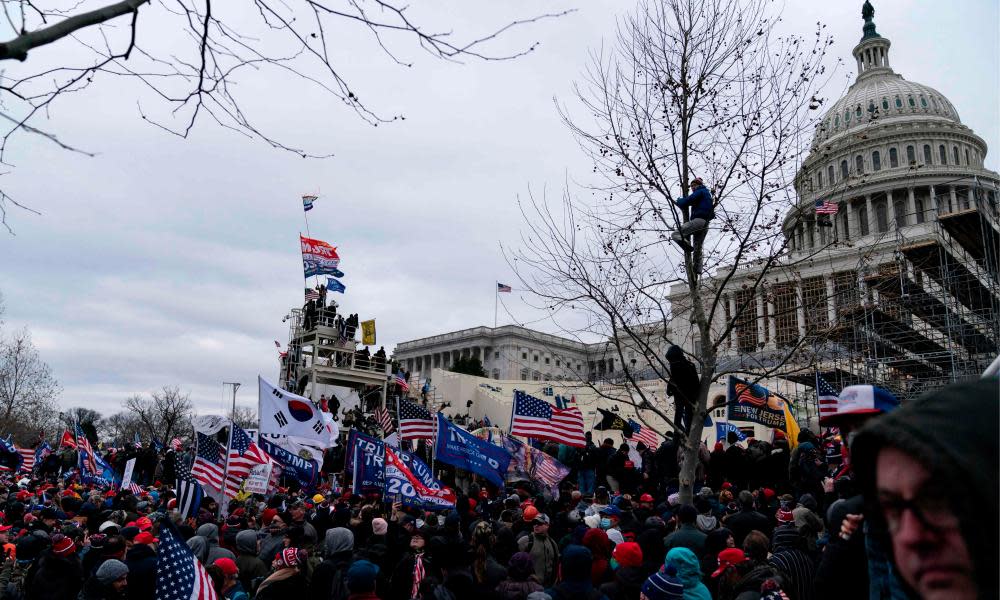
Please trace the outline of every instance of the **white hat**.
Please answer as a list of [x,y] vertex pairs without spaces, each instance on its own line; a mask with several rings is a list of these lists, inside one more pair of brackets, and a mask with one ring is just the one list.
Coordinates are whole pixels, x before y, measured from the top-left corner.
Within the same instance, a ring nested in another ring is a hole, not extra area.
[[115,528],[120,530],[121,526],[117,523],[113,521],[106,521],[99,526],[99,532],[102,533],[111,528]]

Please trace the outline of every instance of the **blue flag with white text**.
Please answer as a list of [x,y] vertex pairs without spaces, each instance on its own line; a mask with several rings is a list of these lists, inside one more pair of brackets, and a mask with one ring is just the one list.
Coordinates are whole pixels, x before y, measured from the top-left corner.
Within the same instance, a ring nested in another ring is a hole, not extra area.
[[435,459],[465,470],[478,474],[499,487],[503,487],[505,475],[512,457],[507,450],[480,439],[462,428],[449,422],[441,413],[437,413],[438,424],[435,449]]

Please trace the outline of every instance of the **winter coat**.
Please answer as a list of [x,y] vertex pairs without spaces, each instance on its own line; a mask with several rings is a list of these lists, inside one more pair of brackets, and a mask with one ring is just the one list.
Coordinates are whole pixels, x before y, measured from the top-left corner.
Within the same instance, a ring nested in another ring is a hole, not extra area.
[[207,561],[206,559],[205,566],[213,564],[218,558],[228,558],[235,561],[236,557],[230,550],[223,548],[218,545],[219,539],[219,529],[215,524],[207,523],[198,527],[195,535],[204,537],[208,546]]
[[68,557],[60,557],[48,551],[41,556],[33,569],[29,571],[24,586],[26,600],[46,600],[58,598],[65,598],[69,599],[77,597],[82,587],[84,577],[81,564],[77,556],[73,554]]
[[676,200],[675,204],[680,207],[690,207],[690,218],[701,218],[707,220],[714,218],[713,197],[707,186],[702,185],[693,190],[689,195]]
[[255,581],[266,577],[270,571],[269,567],[257,557],[257,532],[253,530],[246,530],[238,533],[236,537],[236,546],[238,555],[235,561],[239,572],[239,580],[244,590],[251,594],[256,588]]
[[592,555],[591,579],[593,586],[599,586],[611,579],[610,565],[611,551],[611,543],[605,531],[600,529],[590,529],[583,535],[583,545],[590,550]]
[[604,584],[600,587],[600,591],[604,594],[611,600],[638,600],[642,586],[648,576],[641,567],[620,567],[615,574],[614,581]]
[[704,547],[706,534],[702,532],[693,524],[682,524],[679,529],[668,535],[664,540],[664,544],[667,549],[678,548],[687,548],[693,551],[697,556],[701,556],[704,552]]
[[128,576],[127,595],[130,600],[147,600],[154,597],[157,567],[157,555],[150,545],[143,544],[135,544],[127,553],[124,561],[129,571]]
[[534,564],[536,576],[545,584],[550,585],[555,581],[558,570],[560,553],[557,544],[552,538],[547,535],[540,536],[535,534],[530,534],[530,548],[528,552],[531,556]]
[[764,515],[751,508],[746,510],[746,508],[728,518],[725,523],[727,528],[731,530],[735,541],[736,547],[741,547],[745,538],[751,531],[756,530],[760,531],[769,537],[773,529],[772,522]]
[[[353,561],[354,535],[349,529],[337,527],[327,530],[324,540],[324,547],[325,559],[314,569],[310,584],[310,597],[335,600],[342,600],[346,598],[347,592],[344,580],[348,568]],[[330,594],[333,589],[337,590],[337,594]]]
[[544,588],[533,574],[528,580],[518,581],[507,579],[501,582],[497,589],[497,591],[504,600],[525,600],[528,594],[538,591],[543,591]]
[[667,554],[665,561],[665,566],[673,566],[684,587],[683,596],[684,600],[711,600],[711,594],[702,582],[702,576],[699,562],[697,556],[688,548],[673,548]]
[[128,596],[123,593],[119,593],[115,591],[111,584],[104,585],[98,580],[96,576],[91,576],[86,581],[77,597],[77,600],[125,600]]

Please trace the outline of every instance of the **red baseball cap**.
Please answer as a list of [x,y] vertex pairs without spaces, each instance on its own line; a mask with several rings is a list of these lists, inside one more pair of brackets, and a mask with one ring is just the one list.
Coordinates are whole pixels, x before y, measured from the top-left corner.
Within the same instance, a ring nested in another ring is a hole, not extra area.
[[134,539],[133,538],[133,543],[140,544],[151,544],[159,542],[158,538],[155,538],[152,534],[147,531],[143,531],[136,535]]
[[148,517],[142,517],[136,520],[135,525],[142,531],[149,531],[152,527],[152,520]]
[[222,557],[215,560],[213,564],[218,567],[224,575],[229,576],[236,575],[238,572],[238,567],[232,559],[226,557]]
[[652,502],[654,501],[653,497],[649,494],[645,493],[640,496],[639,501],[642,502]]
[[711,575],[712,578],[718,577],[728,568],[742,563],[748,560],[743,550],[736,548],[728,548],[718,553],[718,560],[719,566]]
[[0,525],[0,533],[10,531],[13,527],[13,525]]

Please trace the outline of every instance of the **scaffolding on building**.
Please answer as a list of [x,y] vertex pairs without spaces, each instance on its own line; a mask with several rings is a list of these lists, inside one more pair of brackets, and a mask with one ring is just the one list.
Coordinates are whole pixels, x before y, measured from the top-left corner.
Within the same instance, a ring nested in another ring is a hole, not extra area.
[[[903,402],[953,382],[978,376],[996,359],[1000,345],[1000,224],[996,190],[984,187],[976,180],[974,185],[950,189],[946,195],[936,195],[931,185],[927,204],[917,203],[917,213],[894,212],[892,218],[876,225],[884,237],[871,249],[860,256],[856,270],[833,273],[832,286],[822,277],[799,280],[799,302],[809,330],[808,360],[800,360],[782,377],[791,387],[785,390],[807,421],[818,413],[815,388],[817,374],[837,389],[856,384],[873,384],[891,390]],[[812,369],[804,373],[800,366],[811,363]],[[823,301],[831,293],[833,302]]]

